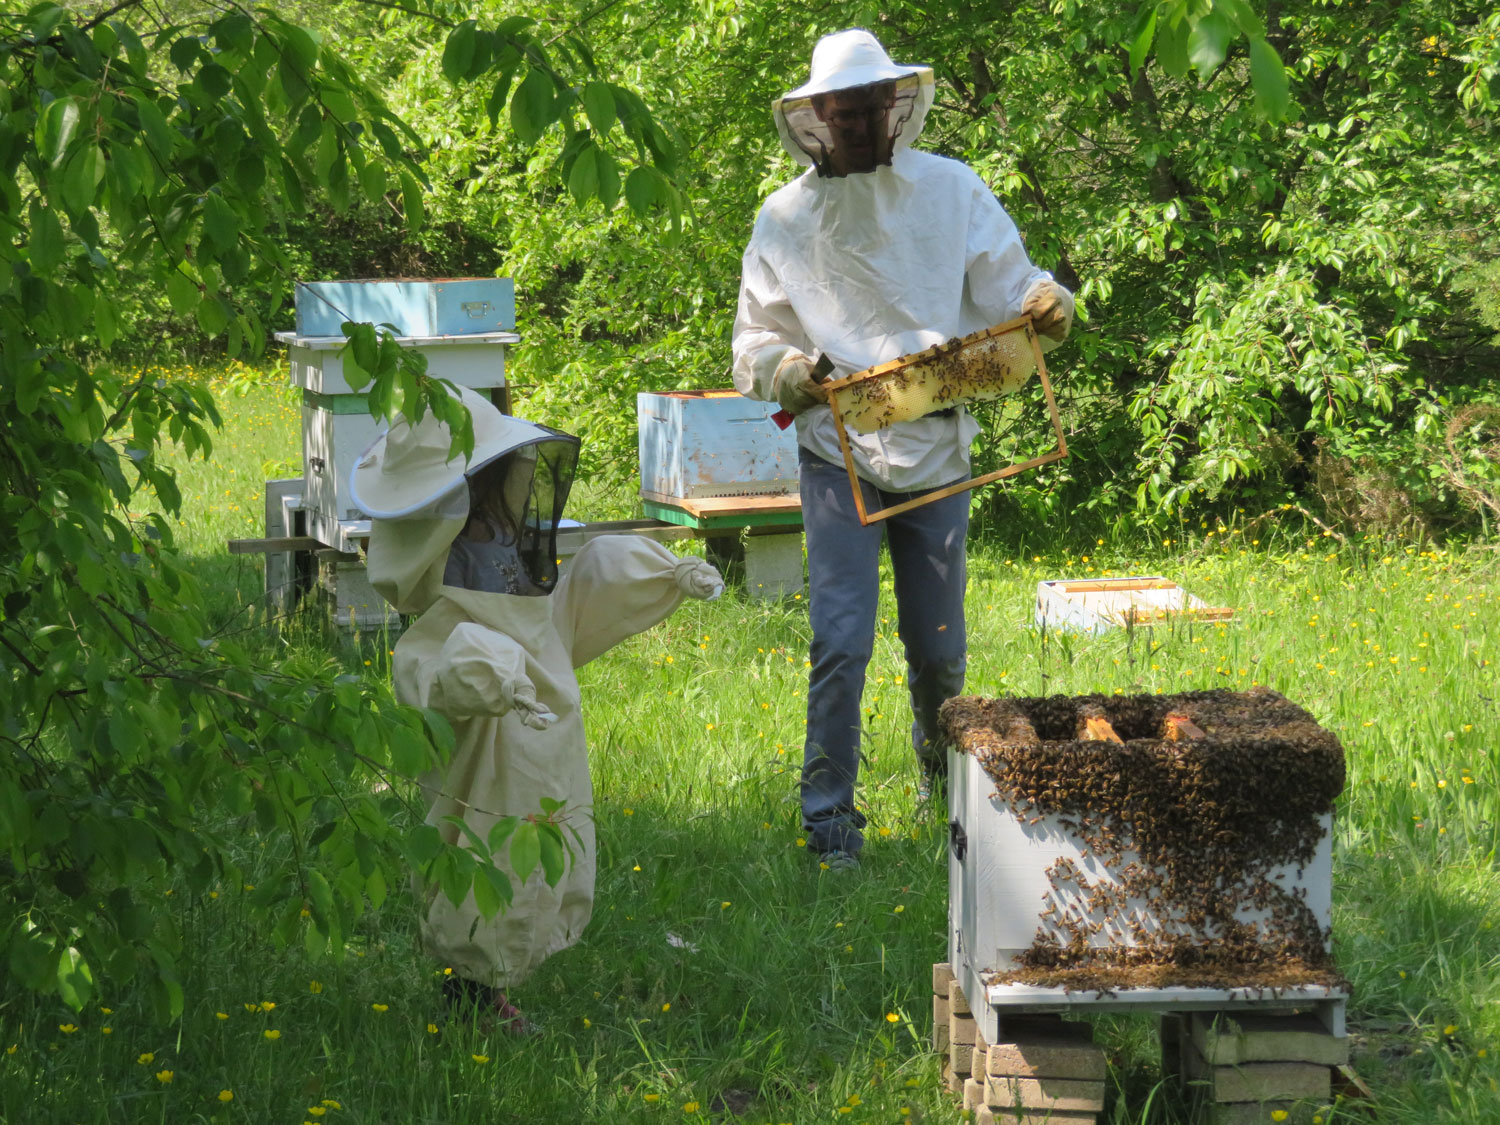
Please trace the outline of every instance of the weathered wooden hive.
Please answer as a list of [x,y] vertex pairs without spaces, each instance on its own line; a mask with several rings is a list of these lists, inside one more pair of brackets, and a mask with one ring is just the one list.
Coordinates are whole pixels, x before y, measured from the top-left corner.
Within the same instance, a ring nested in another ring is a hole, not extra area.
[[1330,818],[1346,772],[1340,743],[1301,708],[1268,689],[1159,695],[952,699],[943,706],[942,723],[950,744],[950,963],[980,1017],[988,1005],[1056,999],[1060,1008],[1088,999],[1142,999],[1159,1008],[1228,1007],[1236,1000],[1339,1001],[1329,1028],[1340,1035],[1344,986],[1329,956],[1331,896]]

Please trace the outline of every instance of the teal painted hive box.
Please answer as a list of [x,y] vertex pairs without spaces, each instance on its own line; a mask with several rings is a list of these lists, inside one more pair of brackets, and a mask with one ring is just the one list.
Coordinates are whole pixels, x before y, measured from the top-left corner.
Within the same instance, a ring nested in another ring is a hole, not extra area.
[[429,280],[343,280],[295,283],[296,335],[301,337],[342,336],[341,325],[346,320],[394,325],[400,337],[434,337],[514,331],[515,323],[514,285],[511,278],[454,278]]
[[749,399],[730,389],[637,393],[638,449],[643,496],[649,499],[679,499],[796,494],[800,488],[795,430],[781,430],[771,419],[777,405]]

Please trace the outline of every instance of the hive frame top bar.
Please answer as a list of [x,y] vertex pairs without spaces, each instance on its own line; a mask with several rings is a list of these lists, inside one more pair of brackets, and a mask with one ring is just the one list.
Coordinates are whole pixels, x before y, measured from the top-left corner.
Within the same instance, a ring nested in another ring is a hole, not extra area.
[[[450,345],[506,345],[518,343],[521,337],[514,332],[498,331],[484,333],[431,336],[396,336],[391,338],[399,345],[411,347],[424,347]],[[342,349],[349,341],[346,336],[302,336],[292,331],[275,332],[274,338],[280,343],[308,348],[321,351]]]

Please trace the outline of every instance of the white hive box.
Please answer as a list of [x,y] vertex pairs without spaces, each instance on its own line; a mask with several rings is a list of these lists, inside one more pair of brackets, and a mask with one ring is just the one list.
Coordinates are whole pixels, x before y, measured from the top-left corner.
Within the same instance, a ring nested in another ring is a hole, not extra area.
[[1043,580],[1037,587],[1035,613],[1036,624],[1043,628],[1098,634],[1118,627],[1151,625],[1176,620],[1218,621],[1233,618],[1234,609],[1209,606],[1174,582],[1159,576],[1112,578]]
[[730,389],[660,392],[642,392],[637,395],[638,449],[643,495],[649,499],[689,499],[797,493],[799,478],[795,431],[779,429],[771,419],[777,405],[749,399]]
[[[1342,787],[1342,754],[1335,739],[1276,693],[1195,692],[1174,696],[1083,697],[1079,706],[1108,712],[1113,702],[1122,743],[1089,741],[1057,728],[1070,702],[1059,696],[1049,700],[949,701],[944,708],[944,727],[952,742],[949,754],[950,856],[949,961],[966,996],[983,999],[973,1005],[982,1033],[993,1042],[1005,1009],[1040,1011],[1133,1006],[1164,1010],[1225,1009],[1275,1003],[1316,1007],[1334,1035],[1342,1035],[1343,993],[1330,962],[1273,988],[1263,987],[1274,958],[1247,966],[1243,978],[1207,979],[1188,966],[1152,966],[1150,986],[1136,986],[1130,951],[1171,936],[1208,948],[1219,931],[1214,923],[1189,922],[1183,904],[1143,886],[1130,869],[1151,870],[1141,851],[1161,855],[1160,841],[1143,824],[1149,804],[1137,801],[1140,777],[1173,787],[1178,777],[1197,777],[1229,807],[1255,779],[1236,773],[1262,754],[1281,765],[1297,756],[1298,739],[1308,738],[1307,770],[1337,769],[1324,788]],[[1331,933],[1331,808],[1314,809],[1323,796],[1310,792],[1302,809],[1301,851],[1259,869],[1274,895],[1260,905],[1230,889],[1215,907],[1272,947],[1282,940],[1285,910],[1307,919],[1295,933],[1327,955]],[[1016,799],[1032,783],[995,776],[1013,758],[1015,730],[976,731],[960,717],[964,705],[976,701],[1011,715],[1037,704],[1036,732],[1041,776],[1059,777],[1092,756],[1124,763],[1102,792],[1118,792],[1126,808],[1110,809],[1105,796],[1085,810],[1047,806],[1045,779],[1040,804]],[[1047,967],[1035,971],[1038,950],[1067,949],[1072,941],[1085,942],[1084,975],[1061,985]],[[1101,822],[1123,813],[1131,832],[1114,838],[1119,855],[1109,856],[1093,828],[1079,828],[1080,819]],[[1185,713],[1200,739],[1172,743],[1145,726]],[[1193,817],[1199,792],[1190,781],[1169,802],[1175,816]],[[1213,778],[1214,755],[1235,761],[1223,779]],[[1268,722],[1260,729],[1248,718],[1263,706]],[[1195,829],[1178,824],[1168,831],[1190,840]]]

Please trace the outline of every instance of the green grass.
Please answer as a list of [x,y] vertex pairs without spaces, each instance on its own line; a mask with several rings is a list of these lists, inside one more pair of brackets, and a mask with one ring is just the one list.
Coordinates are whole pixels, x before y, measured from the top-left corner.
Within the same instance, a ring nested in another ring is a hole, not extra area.
[[[16,996],[0,1002],[0,1114],[6,1121],[445,1122],[702,1121],[739,1109],[748,1123],[958,1121],[928,1043],[930,964],[946,958],[945,825],[916,811],[900,644],[891,613],[882,620],[866,698],[869,759],[860,779],[871,822],[863,870],[849,876],[821,872],[799,841],[796,788],[803,725],[808,627],[802,602],[748,603],[733,591],[714,604],[696,604],[581,670],[597,798],[599,872],[595,919],[580,945],[550,960],[515,996],[546,1032],[524,1044],[440,1025],[439,967],[416,953],[414,904],[402,893],[368,919],[341,967],[271,947],[245,919],[239,885],[181,905],[188,1007],[178,1026],[155,1025],[128,989],[77,1015]],[[1139,555],[1116,543],[1044,554],[1045,529],[1031,529],[1024,557],[983,541],[971,550],[969,691],[979,694],[1173,690],[1267,684],[1304,706],[1344,740],[1350,775],[1335,827],[1335,956],[1355,987],[1349,1013],[1358,1069],[1375,1090],[1381,1122],[1493,1122],[1500,1099],[1500,885],[1495,866],[1500,805],[1500,589],[1494,552],[1476,547],[1453,555],[1419,545],[1292,539],[1264,522],[1243,530],[1207,526]],[[229,605],[254,602],[259,560],[223,557],[224,539],[260,534],[259,482],[296,467],[296,399],[245,380],[220,397],[228,422],[211,465],[183,468],[189,508],[179,539]],[[1029,621],[1039,578],[1132,573],[1169,575],[1210,602],[1240,607],[1237,623],[1069,638],[1039,635]],[[1182,1107],[1160,1087],[1151,1023],[1144,1016],[1097,1021],[1112,1062],[1107,1122],[1179,1121]],[[338,660],[360,674],[382,675],[388,637],[347,640],[310,626],[265,644],[336,644]],[[1366,1120],[1348,1107],[1319,1108],[1324,1122]],[[600,514],[583,491],[572,514]],[[248,871],[262,842],[245,839]]]

